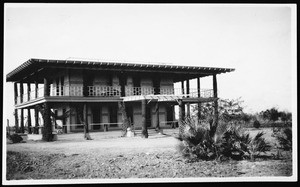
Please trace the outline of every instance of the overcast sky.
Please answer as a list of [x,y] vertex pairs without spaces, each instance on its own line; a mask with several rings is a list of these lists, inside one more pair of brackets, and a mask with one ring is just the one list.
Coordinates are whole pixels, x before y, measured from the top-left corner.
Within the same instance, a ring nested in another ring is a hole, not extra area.
[[[5,83],[5,75],[30,58],[67,59],[71,57],[97,59],[106,59],[149,62],[160,62],[184,65],[236,68],[234,72],[218,75],[219,97],[231,99],[242,97],[246,112],[258,112],[273,107],[277,107],[281,110],[291,111],[295,102],[296,88],[295,89],[296,67],[295,53],[296,37],[295,6],[285,5],[212,5],[189,4],[37,4],[5,4],[4,23],[4,89],[4,106],[9,119],[13,117],[13,83]],[[208,88],[212,88],[212,77],[201,80],[201,85]]]

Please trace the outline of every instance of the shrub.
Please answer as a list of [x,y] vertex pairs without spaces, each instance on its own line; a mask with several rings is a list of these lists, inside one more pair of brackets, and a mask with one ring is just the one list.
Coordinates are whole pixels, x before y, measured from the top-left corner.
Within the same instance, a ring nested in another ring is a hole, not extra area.
[[231,159],[240,160],[245,158],[249,158],[254,159],[254,157],[259,155],[261,152],[265,152],[269,150],[271,146],[267,143],[263,137],[264,133],[260,132],[253,138],[249,137],[249,133],[245,133],[245,132],[241,125],[228,125],[225,123],[220,123],[215,134],[212,138],[209,133],[210,129],[202,124],[198,123],[197,125],[192,121],[185,120],[181,136],[182,143],[178,145],[179,150],[184,157],[194,161],[198,159],[204,160],[221,159]]
[[284,129],[279,132],[279,134],[278,132],[275,136],[279,143],[282,149],[287,151],[292,150],[292,129],[290,128],[283,128]]
[[262,152],[270,151],[271,147],[271,145],[267,142],[266,141],[264,137],[263,139],[264,132],[258,132],[255,137],[252,139],[250,144],[249,145],[250,157],[253,161],[255,155],[256,156],[260,156],[258,155]]
[[13,134],[9,136],[9,139],[14,143],[19,143],[24,140],[23,139],[20,135],[17,134]]
[[259,121],[257,120],[256,119],[253,123],[253,127],[258,129],[258,127],[259,129],[261,125]]

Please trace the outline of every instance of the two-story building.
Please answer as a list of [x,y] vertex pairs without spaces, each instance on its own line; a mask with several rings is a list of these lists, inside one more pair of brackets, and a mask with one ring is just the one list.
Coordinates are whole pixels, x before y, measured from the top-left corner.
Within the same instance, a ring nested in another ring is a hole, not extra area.
[[[190,104],[195,103],[199,105],[204,102],[212,102],[217,100],[217,82],[216,75],[222,73],[230,72],[235,69],[227,68],[186,66],[159,64],[125,63],[91,61],[34,59],[30,59],[6,75],[6,80],[14,83],[15,109],[15,115],[16,127],[24,133],[24,110],[27,110],[27,122],[29,129],[29,133],[33,131],[29,128],[34,126],[38,127],[42,121],[49,120],[49,116],[41,115],[38,108],[45,107],[49,108],[56,116],[60,116],[69,111],[69,115],[62,118],[56,117],[57,124],[62,125],[64,133],[83,131],[84,127],[79,112],[76,107],[81,106],[85,106],[83,115],[90,131],[105,130],[105,125],[109,125],[109,128],[121,128],[124,120],[119,104],[121,103],[125,104],[127,118],[133,124],[134,128],[151,127],[162,127],[175,120],[174,111],[174,105],[180,105],[180,112],[179,120],[190,113]],[[200,78],[212,75],[213,81],[213,89],[200,89]],[[190,88],[190,79],[197,79],[197,88]],[[31,124],[31,110],[35,110],[35,124]],[[181,82],[181,88],[175,89],[173,84]],[[57,128],[55,124],[51,129]],[[38,119],[42,117],[43,120]]]

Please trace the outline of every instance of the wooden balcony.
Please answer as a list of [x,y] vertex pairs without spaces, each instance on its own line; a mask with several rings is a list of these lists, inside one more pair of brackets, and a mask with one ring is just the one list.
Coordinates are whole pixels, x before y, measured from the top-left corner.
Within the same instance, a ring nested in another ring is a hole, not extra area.
[[[121,86],[88,86],[87,90],[85,95],[83,86],[62,86],[56,87],[50,86],[50,96],[46,96],[49,98],[64,98],[73,99],[78,98],[82,100],[84,98],[90,99],[94,101],[98,98],[102,100],[113,98],[121,98]],[[189,94],[183,93],[181,88],[160,88],[158,91],[151,87],[133,87],[125,86],[125,96],[129,96],[152,95],[178,95],[183,96],[187,98],[199,98],[199,96],[202,98],[213,98],[213,89],[201,89],[199,93],[197,89],[189,88]],[[44,97],[44,87],[40,87],[39,89],[30,91],[28,97],[28,93],[17,97],[16,106],[24,103],[33,102],[40,99]]]

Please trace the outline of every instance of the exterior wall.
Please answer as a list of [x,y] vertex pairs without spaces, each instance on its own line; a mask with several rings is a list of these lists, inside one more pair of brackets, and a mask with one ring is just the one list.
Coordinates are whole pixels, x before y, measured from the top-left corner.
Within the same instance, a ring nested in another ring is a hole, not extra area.
[[139,101],[138,103],[134,103],[133,108],[133,119],[134,127],[136,128],[140,128],[142,127],[141,122],[142,122],[141,109],[141,104]]
[[109,123],[109,111],[107,106],[102,106],[101,115],[101,123]]
[[148,88],[153,88],[153,82],[151,78],[147,77],[142,77],[141,80],[141,87]]
[[173,80],[174,79],[170,78],[163,77],[162,79],[161,77],[160,86],[161,88],[166,89],[170,89],[174,88],[173,81]]
[[96,72],[94,79],[94,83],[93,81],[94,86],[107,86],[109,81],[107,76],[105,74],[97,73]]
[[[163,123],[160,122],[166,121],[167,117],[166,108],[164,105],[160,104],[159,107],[159,119],[160,127],[164,127],[166,125]],[[152,110],[152,117],[151,121],[152,125],[150,126],[155,127],[156,125],[156,117],[155,106],[153,106],[151,112]]]

